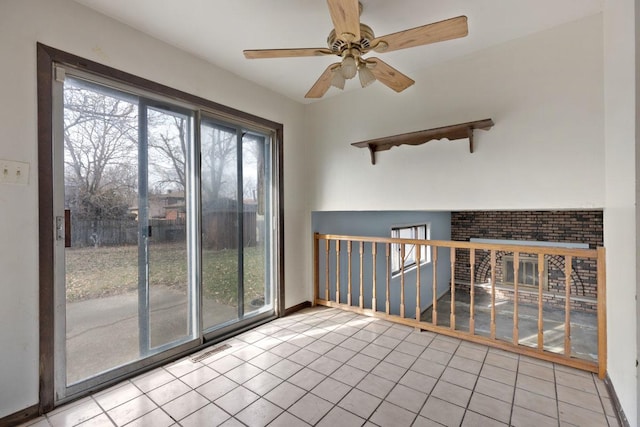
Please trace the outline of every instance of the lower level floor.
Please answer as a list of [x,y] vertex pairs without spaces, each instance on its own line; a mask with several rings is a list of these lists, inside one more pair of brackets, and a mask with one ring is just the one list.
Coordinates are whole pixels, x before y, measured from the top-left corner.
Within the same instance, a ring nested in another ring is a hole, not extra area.
[[315,307],[276,320],[198,353],[59,408],[24,425],[33,426],[238,426],[441,426],[619,426],[605,384],[593,374],[429,332],[421,332],[409,327],[336,309]]

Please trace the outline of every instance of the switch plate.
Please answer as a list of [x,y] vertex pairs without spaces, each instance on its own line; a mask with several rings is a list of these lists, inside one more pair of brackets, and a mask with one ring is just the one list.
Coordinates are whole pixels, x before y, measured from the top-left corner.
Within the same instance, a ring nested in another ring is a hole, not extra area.
[[27,185],[29,180],[29,163],[0,159],[0,183],[5,184]]

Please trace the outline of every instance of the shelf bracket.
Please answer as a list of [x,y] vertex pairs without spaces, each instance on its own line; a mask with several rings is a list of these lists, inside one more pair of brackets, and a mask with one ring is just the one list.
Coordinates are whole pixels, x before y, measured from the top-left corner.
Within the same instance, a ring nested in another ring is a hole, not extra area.
[[375,155],[376,149],[375,145],[371,144],[368,144],[368,148],[370,152],[371,164],[374,165],[375,165]]

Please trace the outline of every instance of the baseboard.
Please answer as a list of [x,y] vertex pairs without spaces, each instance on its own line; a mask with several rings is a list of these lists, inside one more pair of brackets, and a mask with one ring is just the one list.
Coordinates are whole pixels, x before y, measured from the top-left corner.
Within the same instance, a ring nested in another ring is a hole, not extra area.
[[303,302],[298,304],[291,307],[285,309],[284,313],[284,317],[292,314],[303,309],[311,307],[312,305],[310,301],[305,301]]
[[38,417],[39,413],[39,405],[37,404],[30,407],[24,409],[13,414],[0,418],[0,427],[6,427],[15,426],[36,418]]
[[614,388],[608,373],[607,373],[604,379],[604,382],[608,392],[617,418],[621,426],[626,427],[631,427],[625,415],[616,392]]

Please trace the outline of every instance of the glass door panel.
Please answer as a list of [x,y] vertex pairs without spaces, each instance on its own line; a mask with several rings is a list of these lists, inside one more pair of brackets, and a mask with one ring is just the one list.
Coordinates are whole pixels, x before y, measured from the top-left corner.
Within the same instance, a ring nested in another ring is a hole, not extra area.
[[66,311],[66,383],[72,384],[139,358],[138,301],[138,226],[133,211],[137,198],[138,176],[138,107],[136,98],[117,91],[68,77],[64,85],[64,208],[68,220],[67,239],[64,252]]
[[202,302],[203,330],[210,329],[238,319],[238,304],[239,258],[240,254],[238,242],[239,234],[238,172],[238,154],[237,131],[233,128],[221,126],[211,122],[203,121],[201,125],[201,171],[202,247]]
[[191,143],[191,119],[189,115],[172,112],[155,107],[147,107],[147,142],[146,147],[148,159],[147,182],[147,220],[146,229],[147,233],[149,308],[149,345],[151,349],[157,349],[172,343],[175,344],[190,339],[194,329],[190,324],[190,313],[191,289],[189,285],[187,233],[187,190],[186,175],[187,148]]
[[267,189],[265,185],[268,181],[265,166],[265,157],[267,148],[266,137],[253,134],[245,134],[242,141],[243,210],[243,249],[244,253],[243,260],[244,265],[243,269],[244,277],[243,283],[244,291],[244,312],[248,314],[271,306],[269,292],[269,273],[267,267],[268,230],[270,230],[268,221],[269,199],[265,193]]

